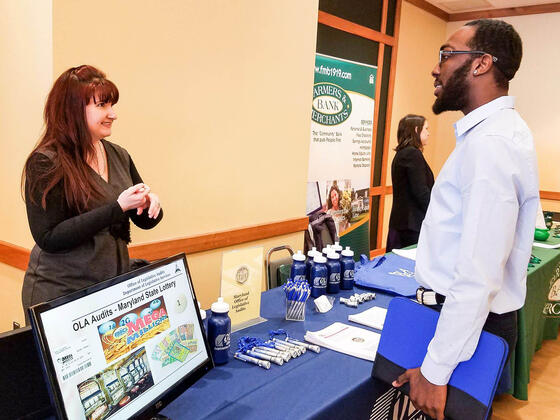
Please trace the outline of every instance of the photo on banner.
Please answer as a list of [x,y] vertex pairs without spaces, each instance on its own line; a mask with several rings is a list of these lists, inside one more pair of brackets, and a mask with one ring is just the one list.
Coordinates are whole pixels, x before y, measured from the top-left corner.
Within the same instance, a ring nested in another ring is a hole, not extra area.
[[374,128],[373,123],[375,104],[375,89],[377,77],[377,67],[316,53],[313,95],[311,133],[306,211],[308,216],[323,214],[331,216],[336,227],[336,232],[343,246],[350,246],[358,258],[361,253],[369,254],[369,193],[371,170],[372,145]]

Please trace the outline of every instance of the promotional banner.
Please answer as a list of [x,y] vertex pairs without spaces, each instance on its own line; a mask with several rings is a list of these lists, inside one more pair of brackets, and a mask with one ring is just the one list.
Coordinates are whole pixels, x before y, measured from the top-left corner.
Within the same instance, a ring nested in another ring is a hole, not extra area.
[[375,103],[375,87],[377,76],[377,67],[319,54],[316,57],[313,97],[307,200],[307,213],[312,218],[326,213],[332,218],[342,245],[352,247],[357,258],[362,253],[369,254],[369,196],[374,109]]

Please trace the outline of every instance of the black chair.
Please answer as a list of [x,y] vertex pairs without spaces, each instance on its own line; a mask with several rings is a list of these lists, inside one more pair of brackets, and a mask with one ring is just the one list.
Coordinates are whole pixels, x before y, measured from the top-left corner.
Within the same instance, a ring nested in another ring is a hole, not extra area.
[[[266,268],[267,282],[268,290],[279,286],[282,284],[281,278],[280,267],[284,265],[291,265],[292,261],[292,256],[294,253],[292,249],[289,245],[281,245],[283,246],[274,247],[270,249],[267,253],[266,258]],[[286,250],[291,256],[282,259],[271,261],[271,255],[276,252]]]

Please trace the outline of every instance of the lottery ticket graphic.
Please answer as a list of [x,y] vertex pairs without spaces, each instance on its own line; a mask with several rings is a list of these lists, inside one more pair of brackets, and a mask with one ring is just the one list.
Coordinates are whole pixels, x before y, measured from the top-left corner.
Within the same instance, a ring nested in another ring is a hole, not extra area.
[[161,362],[162,366],[163,367],[175,362],[184,362],[190,354],[195,354],[198,349],[197,339],[194,339],[194,324],[184,324],[169,332],[157,345],[152,352],[151,356],[153,360]]
[[163,297],[159,297],[120,316],[99,326],[98,330],[105,358],[108,363],[116,359],[134,349],[160,333],[170,328],[170,324],[165,304]]

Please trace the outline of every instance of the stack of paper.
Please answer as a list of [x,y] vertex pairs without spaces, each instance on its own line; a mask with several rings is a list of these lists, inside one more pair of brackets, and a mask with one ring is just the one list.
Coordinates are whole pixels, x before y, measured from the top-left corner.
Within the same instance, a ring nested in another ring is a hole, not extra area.
[[337,322],[320,331],[313,332],[307,331],[304,337],[306,341],[336,351],[367,360],[374,361],[381,334],[360,328]]
[[351,321],[374,328],[382,331],[385,319],[387,312],[386,308],[377,307],[373,307],[358,314],[349,315],[348,317],[349,321]]

